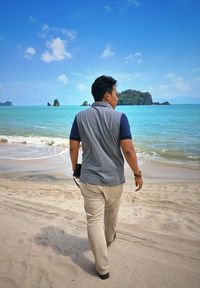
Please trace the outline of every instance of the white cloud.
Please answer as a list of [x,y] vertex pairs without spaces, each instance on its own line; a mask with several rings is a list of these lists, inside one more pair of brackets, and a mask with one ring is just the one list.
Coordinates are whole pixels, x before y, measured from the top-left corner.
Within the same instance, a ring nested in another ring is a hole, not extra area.
[[83,92],[87,90],[87,87],[82,83],[78,83],[77,87],[79,91]]
[[142,55],[140,51],[136,52],[133,54],[128,55],[130,56],[125,57],[125,62],[126,64],[131,63],[135,63],[139,64],[141,63],[143,59],[142,60]]
[[30,47],[26,49],[24,53],[24,58],[28,59],[32,59],[32,57],[36,54],[36,50],[32,47]]
[[69,41],[71,42],[76,39],[77,34],[75,30],[63,28],[64,27],[51,27],[46,23],[44,23],[41,27],[39,33],[39,37],[42,38],[50,37],[53,38],[60,37],[64,37],[65,39],[65,41]]
[[68,79],[66,75],[64,74],[60,74],[62,75],[58,76],[58,81],[65,83],[63,84],[68,84]]
[[44,23],[42,27],[43,32],[44,31],[48,31],[49,29],[49,27],[47,23]]
[[106,12],[111,12],[112,11],[112,7],[109,5],[104,5],[103,7]]
[[110,45],[107,45],[107,46],[104,50],[101,56],[103,58],[111,57],[111,56],[115,55],[115,54],[111,49]]
[[39,34],[39,37],[42,38],[46,38],[48,35],[50,31],[50,29],[47,23],[44,23],[41,27]]
[[116,1],[114,5],[116,6],[114,7],[122,13],[124,13],[128,10],[133,7],[136,8],[140,7],[141,3],[141,1],[137,0],[118,0],[120,1]]
[[140,4],[140,1],[134,0],[128,0],[127,3],[128,5],[132,5],[137,7],[140,6],[141,2]]
[[49,63],[53,61],[61,61],[67,58],[71,58],[71,53],[67,52],[65,48],[65,44],[63,40],[58,37],[54,39],[50,42],[46,42],[48,43],[46,44],[49,50],[46,50],[41,56],[42,61]]
[[34,17],[30,16],[29,19],[31,22],[36,23],[38,22]]
[[177,97],[188,97],[188,95],[192,96],[195,87],[196,85],[196,91],[199,90],[198,83],[195,84],[194,79],[185,79],[181,76],[179,76],[174,73],[169,73],[163,77],[160,81],[160,85],[154,86],[152,89],[152,94],[155,94],[157,99],[158,98],[169,99],[173,99]]
[[51,28],[50,28],[52,32],[63,35],[63,36],[67,36],[68,40],[72,41],[77,38],[76,37],[77,34],[75,30],[72,30],[59,27],[53,27]]
[[168,74],[164,77],[168,80],[169,84],[170,85],[174,86],[175,89],[179,91],[188,91],[189,89],[189,85],[183,78],[183,77],[175,75],[177,74],[170,73]]

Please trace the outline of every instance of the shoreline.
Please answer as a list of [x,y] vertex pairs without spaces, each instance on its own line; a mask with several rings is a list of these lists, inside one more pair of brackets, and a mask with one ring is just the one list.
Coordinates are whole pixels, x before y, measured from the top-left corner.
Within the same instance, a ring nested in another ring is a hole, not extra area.
[[[14,160],[18,160],[26,160],[26,158],[35,160],[36,158],[40,159],[44,159],[50,157],[56,157],[60,153],[64,153],[68,151],[69,147],[69,139],[60,137],[50,136],[14,136],[0,135],[0,161],[3,159]],[[147,162],[150,162],[170,165],[178,167],[185,167],[189,169],[200,169],[200,160],[199,156],[195,155],[191,156],[186,153],[182,155],[178,154],[178,155],[174,152],[167,157],[167,151],[164,157],[165,152],[162,148],[159,152],[157,149],[151,149],[147,147],[141,147],[138,145],[136,145],[136,152],[138,157]],[[23,158],[24,153],[25,155],[24,159]]]
[[[55,176],[61,179],[68,179],[72,178],[71,164],[68,149],[55,155],[51,155],[43,159],[39,158],[31,159],[0,159],[0,175],[6,175],[11,177],[16,174],[23,176],[24,175],[35,176],[40,174],[54,177]],[[200,182],[200,169],[195,167],[190,167],[178,165],[170,163],[144,159],[143,157],[139,156],[138,159],[139,166],[142,172],[145,181],[150,182],[180,182],[189,181]],[[124,165],[126,182],[133,182],[133,174],[125,160],[125,167]],[[79,163],[82,161],[79,159]]]

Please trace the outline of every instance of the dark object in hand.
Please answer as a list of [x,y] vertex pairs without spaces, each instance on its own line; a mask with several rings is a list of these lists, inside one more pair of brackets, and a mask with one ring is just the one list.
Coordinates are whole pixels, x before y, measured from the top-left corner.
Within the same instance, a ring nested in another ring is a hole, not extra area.
[[73,176],[79,178],[80,177],[82,164],[76,164],[75,171],[74,169]]

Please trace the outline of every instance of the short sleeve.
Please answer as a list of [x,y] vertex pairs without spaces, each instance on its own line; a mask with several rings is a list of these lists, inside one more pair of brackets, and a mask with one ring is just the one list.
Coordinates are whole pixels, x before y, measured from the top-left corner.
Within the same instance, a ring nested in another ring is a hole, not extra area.
[[132,139],[132,135],[131,134],[129,122],[125,114],[123,113],[121,117],[120,126],[119,140],[130,139]]
[[77,120],[77,119],[75,116],[74,122],[73,122],[70,134],[70,140],[72,140],[81,141],[78,129]]

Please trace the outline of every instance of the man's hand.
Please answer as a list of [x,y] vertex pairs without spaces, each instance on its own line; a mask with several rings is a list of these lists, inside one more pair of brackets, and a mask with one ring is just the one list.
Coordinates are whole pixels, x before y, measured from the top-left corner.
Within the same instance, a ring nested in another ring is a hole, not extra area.
[[[125,140],[121,140],[120,143],[122,150],[126,160],[133,172],[135,176],[135,180],[136,190],[134,191],[138,191],[142,188],[143,182],[141,172],[139,169],[137,162],[137,158],[133,143],[131,139],[123,139]],[[138,174],[138,178],[137,176]]]
[[142,188],[143,182],[142,177],[135,177],[135,183],[136,189],[135,190],[136,192],[140,190]]

